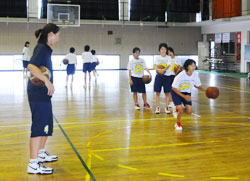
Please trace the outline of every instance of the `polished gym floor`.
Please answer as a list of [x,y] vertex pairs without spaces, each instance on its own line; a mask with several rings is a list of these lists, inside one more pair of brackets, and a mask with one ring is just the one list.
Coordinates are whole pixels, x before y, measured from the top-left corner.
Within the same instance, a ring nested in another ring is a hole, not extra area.
[[[176,180],[180,181],[221,180],[250,180],[250,82],[244,78],[237,78],[205,73],[198,73],[204,87],[215,86],[219,88],[220,92],[219,98],[215,100],[207,99],[204,93],[194,90],[192,95],[193,115],[184,115],[182,121],[183,131],[179,132],[174,129],[175,120],[171,114],[164,114],[164,95],[161,102],[162,113],[158,115],[154,114],[155,106],[153,87],[153,81],[147,85],[148,102],[153,108],[149,110],[134,110],[134,105],[128,81],[128,71],[99,71],[98,81],[92,80],[91,86],[83,87],[83,72],[77,72],[72,87],[65,88],[65,71],[54,72],[54,83],[56,91],[53,97],[54,129],[54,135],[49,138],[46,149],[52,154],[56,154],[60,158],[57,162],[45,164],[54,169],[54,175],[30,175],[26,173],[27,166],[29,159],[29,141],[31,118],[26,92],[27,78],[23,78],[23,72],[0,72],[1,81],[0,102],[0,181],[56,180],[61,181],[67,180],[72,181],[83,180],[87,181],[94,179],[102,181],[139,181]],[[139,104],[143,105],[141,95],[139,95]]]

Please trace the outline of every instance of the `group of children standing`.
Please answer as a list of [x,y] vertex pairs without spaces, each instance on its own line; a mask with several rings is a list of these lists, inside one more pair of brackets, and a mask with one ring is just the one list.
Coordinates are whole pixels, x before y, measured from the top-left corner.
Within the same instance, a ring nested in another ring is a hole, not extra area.
[[[201,83],[198,74],[194,73],[196,66],[196,62],[191,59],[186,60],[183,66],[185,71],[182,71],[182,65],[180,59],[175,56],[173,48],[168,47],[166,43],[161,43],[159,46],[159,50],[160,54],[154,61],[153,67],[156,71],[157,75],[156,73],[154,84],[154,91],[156,94],[155,102],[156,100],[156,108],[155,113],[159,115],[161,111],[160,104],[160,96],[162,87],[165,95],[165,103],[166,105],[164,110],[166,114],[171,114],[170,108],[172,109],[173,115],[177,120],[175,127],[176,130],[182,130],[182,126],[180,122],[184,110],[183,105],[185,106],[187,113],[192,114],[191,92],[193,86],[203,91],[205,90],[201,87]],[[139,58],[140,50],[137,46],[133,50],[133,59],[130,60],[128,64],[129,76],[129,81],[131,88],[131,92],[133,92],[133,97],[135,105],[135,109],[140,109],[140,106],[138,102],[137,93],[142,93],[142,97],[144,102],[144,109],[150,109],[151,107],[147,101],[145,85],[142,79],[144,75],[144,69],[149,73],[150,77],[152,77],[150,72],[147,67],[143,59]]]
[[[84,51],[82,54],[83,65],[84,79],[84,86],[88,85],[87,84],[87,73],[88,71],[89,81],[89,85],[90,87],[91,79],[91,72],[93,72],[93,74],[96,80],[98,75],[96,71],[96,67],[99,63],[99,61],[97,57],[95,55],[96,51],[92,49],[90,53],[90,47],[91,46],[87,45],[84,47]],[[73,83],[73,76],[75,73],[75,71],[77,63],[77,58],[75,52],[75,48],[73,47],[70,48],[70,53],[67,54],[65,58],[65,59],[69,60],[67,67],[67,71],[66,84],[65,88],[66,87],[68,86],[68,79],[70,75],[72,76],[71,83],[71,87]]]

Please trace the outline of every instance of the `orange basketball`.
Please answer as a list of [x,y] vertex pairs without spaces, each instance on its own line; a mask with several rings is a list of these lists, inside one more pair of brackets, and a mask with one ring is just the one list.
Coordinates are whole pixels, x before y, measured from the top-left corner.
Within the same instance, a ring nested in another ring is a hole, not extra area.
[[[30,78],[31,83],[37,86],[44,86],[45,84],[45,83],[33,75],[31,73]],[[40,66],[39,68],[42,73],[50,80],[51,76],[51,73],[48,68],[44,66]]]
[[157,68],[160,69],[164,69],[166,67],[163,65],[158,65]]
[[219,89],[216,87],[208,87],[206,90],[206,95],[208,98],[215,99],[219,96]]
[[[160,69],[165,69],[165,66],[163,65],[158,65],[157,68]],[[157,74],[163,75],[162,74],[157,71]],[[163,74],[164,74],[164,73],[163,72]]]
[[143,83],[145,84],[149,84],[151,82],[152,78],[148,75],[144,75],[142,78]]
[[183,70],[181,66],[179,65],[177,66],[175,66],[174,71],[177,76],[182,70]]

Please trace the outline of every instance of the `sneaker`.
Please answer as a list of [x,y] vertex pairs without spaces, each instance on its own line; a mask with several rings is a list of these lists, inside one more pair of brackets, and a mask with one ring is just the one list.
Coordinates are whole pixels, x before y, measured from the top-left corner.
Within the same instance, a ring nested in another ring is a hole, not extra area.
[[175,106],[173,102],[170,102],[168,107],[173,109]]
[[175,130],[178,131],[182,131],[183,127],[182,129],[182,126],[180,122],[177,122],[174,127],[175,127]]
[[135,104],[135,109],[138,110],[140,109],[140,107],[138,103]]
[[145,103],[144,106],[145,109],[151,109],[151,106],[147,103]]
[[178,114],[178,111],[176,107],[174,107],[172,113],[173,113],[173,117],[176,118],[177,118]]
[[155,113],[158,114],[160,114],[160,107],[156,107]]
[[178,114],[178,111],[176,110],[174,111],[173,112],[173,117],[176,118],[177,118]]
[[170,114],[171,113],[168,107],[165,108],[165,113]]
[[38,161],[43,163],[44,162],[53,162],[58,160],[58,157],[54,155],[51,155],[46,151],[38,154]]
[[51,174],[53,173],[53,169],[49,167],[44,166],[43,163],[39,162],[35,162],[31,163],[31,161],[28,165],[27,172],[30,174]]

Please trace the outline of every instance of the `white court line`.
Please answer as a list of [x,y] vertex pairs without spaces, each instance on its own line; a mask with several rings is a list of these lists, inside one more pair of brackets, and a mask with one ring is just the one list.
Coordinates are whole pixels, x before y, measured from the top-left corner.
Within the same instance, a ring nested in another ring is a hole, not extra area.
[[197,117],[202,117],[200,115],[193,113],[191,114]]

